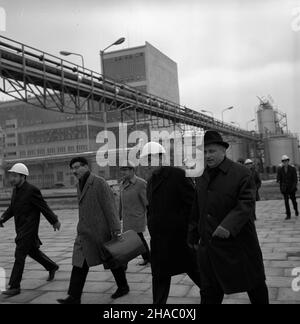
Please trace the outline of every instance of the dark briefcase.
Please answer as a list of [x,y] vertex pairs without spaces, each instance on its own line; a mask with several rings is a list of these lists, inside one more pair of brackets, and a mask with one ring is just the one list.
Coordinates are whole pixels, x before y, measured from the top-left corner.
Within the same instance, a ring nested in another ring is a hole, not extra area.
[[105,262],[105,267],[110,269],[119,267],[126,264],[138,256],[146,252],[145,247],[141,239],[137,233],[133,230],[129,230],[129,231],[122,233],[120,237],[116,238],[104,244],[104,248],[107,252],[108,258]]

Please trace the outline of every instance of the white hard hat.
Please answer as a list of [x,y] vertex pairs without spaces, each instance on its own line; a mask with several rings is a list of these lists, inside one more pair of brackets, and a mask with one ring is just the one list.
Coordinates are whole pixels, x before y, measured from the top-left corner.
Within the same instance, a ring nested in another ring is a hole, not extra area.
[[22,163],[18,163],[14,165],[13,166],[9,171],[8,169],[8,172],[12,172],[20,174],[27,176],[29,176],[29,172],[27,166]]
[[253,161],[251,159],[247,159],[244,164],[246,165],[251,164],[253,164]]
[[156,142],[149,142],[144,145],[144,146],[141,153],[140,158],[146,157],[146,156],[154,154],[165,154],[166,152],[163,146],[160,144]]
[[287,155],[283,155],[281,161],[283,161],[290,160],[290,159]]

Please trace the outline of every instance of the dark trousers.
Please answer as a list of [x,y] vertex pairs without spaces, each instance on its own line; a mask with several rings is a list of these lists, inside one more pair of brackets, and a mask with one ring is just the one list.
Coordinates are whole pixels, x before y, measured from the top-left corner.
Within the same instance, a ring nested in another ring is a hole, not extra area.
[[[89,270],[89,268],[86,262],[87,261],[85,261],[82,268],[74,266],[72,270],[68,294],[69,295],[80,300],[83,290]],[[115,269],[111,269],[111,271],[115,279],[118,288],[124,288],[128,287],[125,271],[122,267]]]
[[146,261],[150,261],[150,250],[147,242],[143,234],[144,233],[137,233],[141,239],[145,247],[146,251],[143,255],[142,253],[142,256],[145,262]]
[[[222,289],[219,285],[215,285],[210,287],[208,287],[201,289],[201,304],[207,305],[208,304],[222,304],[224,297],[224,293]],[[253,304],[264,305],[269,304],[269,298],[268,289],[265,282],[263,282],[254,289],[249,291],[247,291],[251,304]]]
[[[169,295],[171,284],[171,276],[153,276],[152,282],[153,300],[153,304],[158,305],[162,305],[167,303],[167,300]],[[194,272],[193,271],[186,273],[199,288],[200,290],[200,273],[196,271]]]
[[291,199],[295,212],[298,213],[298,206],[296,196],[296,192],[295,192],[288,194],[284,194],[284,198],[286,211],[287,216],[290,217],[291,215],[291,211],[289,201],[289,199]]
[[39,263],[48,271],[54,270],[57,266],[57,264],[55,263],[50,259],[42,252],[41,252],[39,248],[35,247],[32,248],[28,250],[25,249],[17,246],[15,253],[15,260],[9,283],[11,289],[12,288],[20,288],[20,285],[22,278],[24,270],[26,257],[28,256],[30,257]]

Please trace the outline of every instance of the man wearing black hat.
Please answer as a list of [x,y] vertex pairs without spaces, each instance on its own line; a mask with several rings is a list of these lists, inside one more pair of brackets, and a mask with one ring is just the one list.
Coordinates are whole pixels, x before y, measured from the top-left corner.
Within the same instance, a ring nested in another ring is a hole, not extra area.
[[225,154],[230,144],[224,142],[220,134],[214,131],[207,131],[204,138],[206,167],[203,174],[197,181],[196,197],[190,224],[188,241],[189,245],[198,251],[201,279],[201,304],[221,304],[225,294],[244,292],[248,293],[250,300],[253,304],[269,304],[263,260],[254,222],[255,204],[255,185],[249,170],[243,166],[228,159]]

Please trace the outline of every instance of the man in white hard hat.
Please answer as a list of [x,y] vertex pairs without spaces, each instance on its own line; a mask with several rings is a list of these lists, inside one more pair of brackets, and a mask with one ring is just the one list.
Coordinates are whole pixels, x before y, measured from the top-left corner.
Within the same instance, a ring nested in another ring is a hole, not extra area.
[[9,171],[9,181],[14,188],[10,205],[0,219],[0,224],[3,228],[3,224],[14,216],[16,232],[16,239],[15,262],[12,271],[9,284],[9,289],[2,294],[8,297],[14,296],[20,293],[20,286],[24,269],[26,257],[29,256],[43,266],[49,273],[47,281],[52,281],[59,266],[48,258],[40,249],[41,242],[38,236],[40,217],[41,212],[53,227],[55,231],[60,229],[60,223],[57,217],[49,207],[43,198],[39,189],[28,183],[26,179],[29,174],[28,168],[23,163],[16,163]]
[[187,246],[187,240],[188,224],[195,193],[193,184],[190,178],[186,177],[183,169],[167,166],[163,166],[165,160],[166,152],[163,146],[158,143],[150,142],[143,147],[141,155],[141,159],[148,159],[148,164],[151,175],[147,185],[148,211],[148,226],[151,239],[151,256],[153,299],[153,304],[166,304],[169,294],[172,276],[186,272],[196,285],[200,286],[200,277],[195,253]]
[[289,198],[292,201],[296,216],[299,216],[298,206],[296,197],[298,178],[297,172],[296,168],[290,165],[290,158],[286,155],[282,155],[282,167],[278,171],[277,177],[277,181],[280,185],[280,190],[284,197],[286,212],[286,220],[291,219],[291,211],[289,202]]
[[[249,169],[251,173],[256,186],[256,201],[260,201],[259,189],[260,189],[262,184],[261,179],[259,173],[256,169],[254,162],[250,159],[246,159],[245,164],[245,166]],[[256,219],[256,215],[254,215],[255,221]]]

